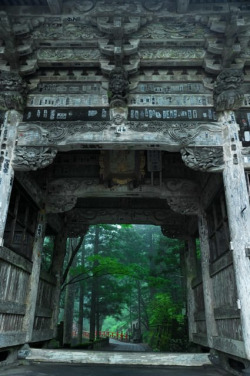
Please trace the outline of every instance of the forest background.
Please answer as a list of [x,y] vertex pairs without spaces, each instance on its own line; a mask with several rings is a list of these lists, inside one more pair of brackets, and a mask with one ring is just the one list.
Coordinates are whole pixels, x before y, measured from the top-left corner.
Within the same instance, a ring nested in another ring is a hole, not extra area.
[[[160,227],[148,225],[96,225],[90,227],[84,238],[68,238],[62,276],[59,321],[64,321],[64,343],[72,343],[72,332],[77,333],[77,343],[84,343],[83,331],[90,331],[90,342],[98,339],[100,331],[123,332],[131,341],[147,343],[155,351],[188,351],[189,344],[187,331],[185,277],[185,242],[175,239],[170,239],[162,235]],[[53,237],[45,237],[42,267],[45,271],[50,271],[53,248]]]

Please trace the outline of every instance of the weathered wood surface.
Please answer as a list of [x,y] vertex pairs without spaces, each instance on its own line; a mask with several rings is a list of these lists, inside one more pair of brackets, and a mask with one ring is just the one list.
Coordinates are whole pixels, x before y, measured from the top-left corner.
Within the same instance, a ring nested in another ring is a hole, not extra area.
[[186,261],[186,275],[187,297],[187,308],[188,320],[189,336],[189,340],[193,342],[193,333],[197,332],[196,324],[194,315],[195,313],[195,296],[194,291],[192,288],[192,281],[196,276],[196,247],[195,238],[190,238],[187,243]]
[[8,211],[10,195],[11,193],[14,174],[14,171],[12,167],[12,162],[14,155],[14,151],[16,142],[17,130],[18,123],[23,119],[20,113],[14,110],[11,110],[6,112],[3,126],[1,127],[0,138],[1,161],[0,176],[0,206],[1,210],[0,223],[0,246],[4,245],[3,244],[3,238],[6,220]]
[[[235,121],[234,113],[229,112],[223,114],[222,118],[227,125],[227,130],[225,134],[225,138],[226,142],[224,148],[225,164],[223,176],[227,206],[228,219],[230,231],[230,236],[234,267],[235,276],[237,291],[238,305],[240,309],[241,315],[242,336],[244,341],[245,355],[241,350],[241,356],[246,357],[250,361],[250,316],[249,312],[250,302],[250,263],[245,250],[250,246],[250,211],[249,200],[243,163],[241,156],[242,145],[237,136],[239,128]],[[235,346],[230,351],[230,347],[223,351],[231,353],[234,351],[239,352],[239,347]]]
[[214,315],[214,299],[212,282],[209,271],[209,265],[210,253],[208,233],[208,226],[206,216],[204,212],[201,212],[199,218],[199,231],[201,251],[201,257],[202,277],[203,283],[204,301],[206,321],[207,335],[208,343],[209,347],[213,348],[213,337],[217,335],[217,329],[215,320]]
[[29,285],[27,291],[27,306],[24,318],[23,329],[27,332],[26,341],[28,342],[31,340],[35,317],[35,313],[38,293],[39,280],[41,264],[41,256],[44,238],[46,222],[46,217],[44,212],[40,212],[38,218],[36,234],[33,249],[33,255],[32,259],[33,263],[31,275],[29,279]]

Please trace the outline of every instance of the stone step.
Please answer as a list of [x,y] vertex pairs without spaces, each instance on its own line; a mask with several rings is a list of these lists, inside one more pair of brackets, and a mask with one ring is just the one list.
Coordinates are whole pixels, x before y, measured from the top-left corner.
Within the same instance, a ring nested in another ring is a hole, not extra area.
[[107,364],[126,365],[165,366],[191,366],[189,367],[198,366],[211,365],[211,364],[208,358],[208,354],[202,353],[203,354],[191,353],[155,353],[135,352],[137,353],[98,351],[59,350],[35,349],[31,347],[31,352],[25,359],[35,362],[49,362],[66,363],[89,364]]

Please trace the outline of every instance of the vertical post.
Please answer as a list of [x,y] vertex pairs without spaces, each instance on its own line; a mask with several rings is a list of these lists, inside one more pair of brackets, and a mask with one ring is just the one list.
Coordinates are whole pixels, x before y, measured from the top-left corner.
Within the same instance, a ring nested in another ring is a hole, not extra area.
[[209,268],[210,253],[208,231],[208,226],[205,212],[201,212],[199,215],[199,221],[198,219],[201,253],[201,260],[202,276],[204,297],[205,313],[207,332],[208,347],[213,348],[213,337],[218,335],[217,332],[217,328],[215,319],[214,314],[214,298],[212,282],[210,275]]
[[3,126],[1,126],[0,139],[0,204],[0,246],[4,245],[3,244],[3,238],[7,216],[10,198],[14,176],[14,171],[12,167],[12,161],[14,154],[17,132],[17,126],[21,119],[22,118],[20,113],[14,110],[10,110],[5,113]]
[[250,361],[250,316],[249,312],[250,302],[250,260],[248,252],[250,245],[250,209],[243,160],[241,153],[242,146],[238,136],[239,127],[232,112],[226,112],[222,115],[222,119],[227,125],[225,132],[224,156],[225,164],[223,172],[223,177],[226,201],[231,244],[238,297],[238,305],[241,311],[241,322],[246,356]]
[[61,232],[56,235],[54,245],[53,257],[51,271],[52,269],[52,273],[56,278],[56,283],[52,305],[52,312],[51,329],[53,329],[54,338],[57,334],[57,324],[59,312],[59,305],[61,289],[62,278],[63,270],[63,264],[66,252],[67,233],[65,228],[62,228]]
[[23,323],[23,329],[26,333],[26,341],[29,342],[31,341],[32,337],[34,323],[37,298],[38,292],[41,263],[41,256],[44,239],[46,223],[46,217],[45,212],[41,210],[38,215],[37,227],[34,242],[33,248],[32,263],[33,263],[29,283],[26,304],[26,310]]
[[193,237],[188,239],[187,243],[186,264],[186,271],[187,305],[188,324],[189,334],[189,340],[193,342],[193,334],[197,332],[196,324],[194,316],[195,312],[195,301],[194,292],[192,286],[192,282],[194,278],[195,278],[197,273],[196,266],[196,245],[195,238]]

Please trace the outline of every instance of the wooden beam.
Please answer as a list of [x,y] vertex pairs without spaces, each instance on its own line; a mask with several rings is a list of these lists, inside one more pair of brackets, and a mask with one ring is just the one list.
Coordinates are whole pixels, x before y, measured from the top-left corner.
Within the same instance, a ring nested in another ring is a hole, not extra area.
[[47,0],[48,5],[52,14],[60,14],[62,10],[62,0]]
[[177,0],[177,12],[180,13],[186,13],[188,10],[188,8],[190,0]]

